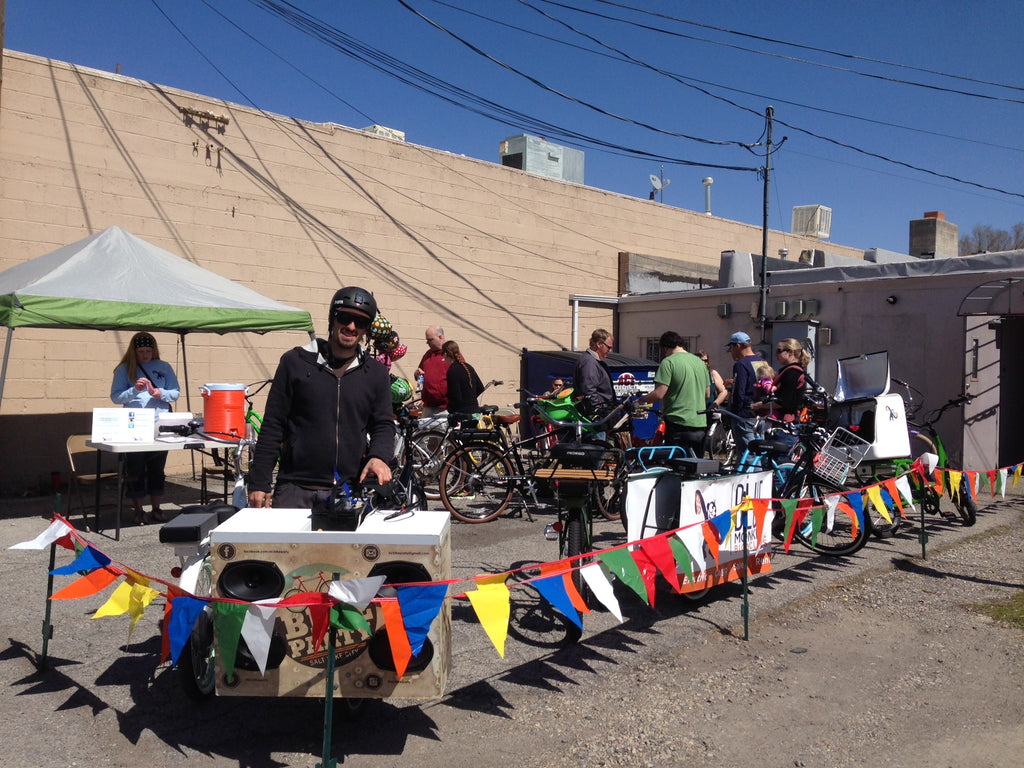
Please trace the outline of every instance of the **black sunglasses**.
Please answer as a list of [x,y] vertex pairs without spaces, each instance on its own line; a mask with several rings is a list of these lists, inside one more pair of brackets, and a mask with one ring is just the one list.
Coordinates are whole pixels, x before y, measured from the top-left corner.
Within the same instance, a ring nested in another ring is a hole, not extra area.
[[371,321],[368,317],[359,314],[341,311],[336,311],[333,315],[334,318],[340,325],[345,326],[351,323],[358,329],[365,330],[369,328]]

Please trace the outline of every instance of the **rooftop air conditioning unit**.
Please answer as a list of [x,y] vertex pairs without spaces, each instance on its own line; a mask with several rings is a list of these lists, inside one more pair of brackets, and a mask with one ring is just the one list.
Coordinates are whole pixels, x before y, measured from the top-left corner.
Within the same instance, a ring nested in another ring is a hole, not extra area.
[[830,236],[832,209],[822,205],[809,205],[807,206],[793,206],[791,234],[815,237],[819,239],[828,239]]

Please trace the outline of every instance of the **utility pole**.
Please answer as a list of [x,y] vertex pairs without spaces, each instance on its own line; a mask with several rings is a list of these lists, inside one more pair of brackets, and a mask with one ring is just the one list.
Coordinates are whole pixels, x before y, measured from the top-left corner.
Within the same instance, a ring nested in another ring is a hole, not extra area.
[[765,110],[766,126],[766,140],[765,163],[763,170],[763,212],[762,235],[762,256],[760,273],[758,315],[758,323],[761,329],[761,344],[767,343],[766,336],[766,327],[767,323],[766,310],[768,289],[767,284],[767,267],[769,212],[769,189],[772,151],[773,108],[770,104]]

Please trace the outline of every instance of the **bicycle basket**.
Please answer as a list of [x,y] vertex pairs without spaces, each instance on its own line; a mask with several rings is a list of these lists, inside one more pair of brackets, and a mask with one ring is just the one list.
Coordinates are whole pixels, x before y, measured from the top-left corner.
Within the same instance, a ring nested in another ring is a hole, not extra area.
[[860,464],[871,444],[846,429],[839,427],[827,439],[815,458],[814,465],[814,472],[822,478],[838,485],[842,485],[850,472]]

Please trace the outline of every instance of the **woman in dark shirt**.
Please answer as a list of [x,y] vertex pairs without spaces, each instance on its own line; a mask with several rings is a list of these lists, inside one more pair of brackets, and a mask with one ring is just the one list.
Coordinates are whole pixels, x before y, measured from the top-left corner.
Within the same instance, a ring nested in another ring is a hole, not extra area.
[[776,345],[776,355],[780,368],[774,380],[775,417],[784,421],[799,420],[800,413],[806,404],[806,367],[810,360],[809,354],[795,338],[780,340]]
[[442,347],[442,353],[449,364],[447,372],[448,402],[449,413],[470,415],[478,413],[480,408],[478,400],[478,396],[484,391],[484,386],[473,367],[466,362],[460,352],[458,344],[454,341],[448,340]]

